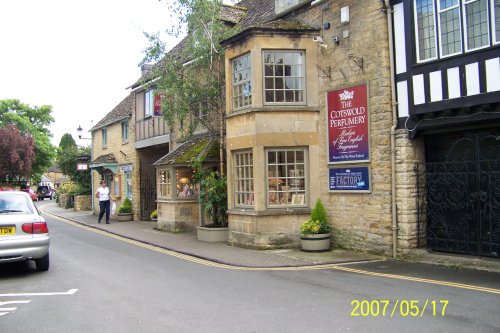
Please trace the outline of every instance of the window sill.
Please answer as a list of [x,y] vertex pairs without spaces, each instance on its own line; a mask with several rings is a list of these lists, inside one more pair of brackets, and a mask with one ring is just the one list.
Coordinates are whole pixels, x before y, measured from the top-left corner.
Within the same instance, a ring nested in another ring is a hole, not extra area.
[[226,116],[226,118],[230,118],[236,116],[244,114],[260,112],[319,112],[321,108],[317,107],[311,107],[304,105],[280,105],[278,106],[272,106],[254,107],[233,111]]
[[258,211],[246,209],[241,208],[241,209],[236,208],[227,210],[227,213],[233,215],[237,215],[260,216],[266,216],[289,215],[308,215],[312,212],[310,208],[301,207],[299,208],[287,208],[271,209],[267,209],[264,211]]

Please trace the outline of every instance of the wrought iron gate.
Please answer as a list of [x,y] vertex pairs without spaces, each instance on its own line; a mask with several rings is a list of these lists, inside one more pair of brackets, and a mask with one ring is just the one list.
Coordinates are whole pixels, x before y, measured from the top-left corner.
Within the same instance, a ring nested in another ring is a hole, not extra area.
[[157,196],[156,189],[156,170],[153,164],[157,160],[168,153],[168,147],[161,149],[155,149],[141,150],[140,153],[140,202],[140,208],[141,220],[150,220],[150,215],[152,211],[157,209],[157,205],[156,200]]
[[433,250],[496,257],[500,256],[500,130],[446,134],[426,137],[426,160],[427,229],[427,243],[429,248]]

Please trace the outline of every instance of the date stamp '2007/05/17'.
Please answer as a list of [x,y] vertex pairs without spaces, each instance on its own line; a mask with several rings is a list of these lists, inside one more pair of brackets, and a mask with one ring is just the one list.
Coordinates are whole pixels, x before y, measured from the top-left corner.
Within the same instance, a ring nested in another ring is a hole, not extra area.
[[422,317],[425,315],[444,317],[449,301],[447,300],[433,300],[427,299],[424,301],[414,300],[398,300],[352,300],[351,303],[352,309],[351,316],[356,317],[392,317],[396,316],[407,317]]

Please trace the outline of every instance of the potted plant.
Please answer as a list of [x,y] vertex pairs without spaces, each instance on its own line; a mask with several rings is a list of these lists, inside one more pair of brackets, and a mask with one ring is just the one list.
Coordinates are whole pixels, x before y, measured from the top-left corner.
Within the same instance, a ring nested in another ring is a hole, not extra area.
[[227,181],[225,176],[220,175],[218,171],[203,169],[201,165],[201,160],[193,162],[194,175],[193,180],[199,187],[199,195],[198,199],[201,207],[201,211],[209,222],[208,223],[197,227],[197,234],[198,240],[209,242],[228,242],[227,209]]
[[117,211],[117,220],[120,221],[131,221],[132,219],[132,203],[129,198],[125,198],[120,206]]
[[156,221],[158,217],[158,212],[159,211],[155,210],[150,214],[150,217],[152,221]]
[[331,227],[327,220],[327,213],[320,199],[318,197],[314,208],[312,209],[310,219],[304,222],[300,227],[300,232],[301,246],[303,251],[324,251],[330,249],[330,243]]

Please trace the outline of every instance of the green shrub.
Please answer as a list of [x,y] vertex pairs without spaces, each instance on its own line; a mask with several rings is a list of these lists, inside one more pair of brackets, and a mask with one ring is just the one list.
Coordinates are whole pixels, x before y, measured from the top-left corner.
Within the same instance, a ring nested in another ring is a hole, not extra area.
[[312,210],[310,219],[306,221],[300,226],[300,230],[302,234],[322,234],[331,232],[331,226],[327,220],[327,213],[319,197],[316,202],[315,206]]
[[157,219],[158,215],[158,211],[156,210],[155,210],[151,213],[150,218],[153,219]]
[[118,209],[118,213],[132,213],[132,203],[129,198],[125,198],[122,203],[120,207]]

